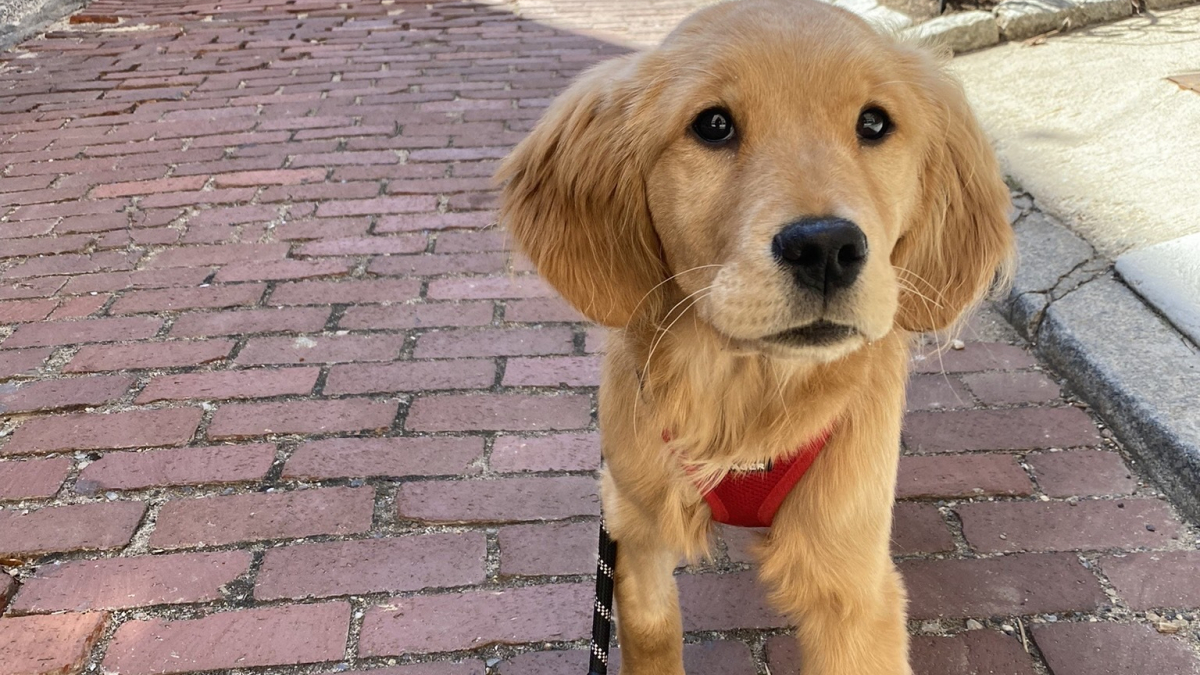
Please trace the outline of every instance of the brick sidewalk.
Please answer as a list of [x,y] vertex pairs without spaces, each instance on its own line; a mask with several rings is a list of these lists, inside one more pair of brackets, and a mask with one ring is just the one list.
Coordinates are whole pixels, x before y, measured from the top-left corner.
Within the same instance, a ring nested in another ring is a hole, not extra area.
[[[599,333],[584,324],[505,250],[494,221],[490,176],[500,159],[578,69],[669,28],[695,2],[540,2],[523,15],[512,4],[244,0],[220,3],[98,0],[69,28],[0,56],[0,561],[0,675],[107,671],[127,675],[233,669],[306,674],[387,668],[378,675],[583,674],[596,523],[594,401]],[[990,311],[968,331],[965,348],[917,362],[902,463],[895,548],[911,592],[916,672],[922,675],[1200,673],[1200,561],[1196,534],[1123,457],[1117,444]],[[731,532],[712,563],[682,571],[690,675],[794,673],[793,641],[753,586],[744,532]],[[643,19],[639,33],[571,32],[582,26],[617,27],[635,7]]]

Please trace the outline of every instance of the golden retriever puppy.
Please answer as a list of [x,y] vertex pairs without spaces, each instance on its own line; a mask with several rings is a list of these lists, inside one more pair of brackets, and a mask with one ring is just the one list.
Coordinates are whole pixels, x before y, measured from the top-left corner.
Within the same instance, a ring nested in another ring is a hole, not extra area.
[[[685,20],[658,48],[605,62],[578,78],[502,165],[502,220],[544,277],[587,317],[611,328],[600,391],[603,509],[618,547],[617,622],[625,675],[682,675],[681,619],[673,573],[680,558],[705,553],[713,520],[771,526],[756,552],[772,602],[797,625],[805,675],[908,675],[904,589],[889,555],[889,535],[911,332],[944,329],[982,296],[1011,255],[1008,191],[961,91],[928,54],[884,36],[847,11],[810,0],[748,0],[707,7]],[[752,505],[723,503],[720,489],[773,472],[781,465],[792,474]]]

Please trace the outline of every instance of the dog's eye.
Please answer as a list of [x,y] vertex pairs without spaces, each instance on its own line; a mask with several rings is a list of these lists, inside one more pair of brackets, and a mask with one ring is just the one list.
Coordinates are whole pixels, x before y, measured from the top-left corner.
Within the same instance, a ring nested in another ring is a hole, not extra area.
[[876,107],[871,107],[861,111],[857,125],[857,136],[862,140],[868,142],[879,142],[894,128],[892,122],[884,109]]
[[715,107],[702,111],[695,119],[692,124],[692,130],[699,138],[707,143],[714,144],[724,143],[734,137],[734,124],[731,114],[723,108]]

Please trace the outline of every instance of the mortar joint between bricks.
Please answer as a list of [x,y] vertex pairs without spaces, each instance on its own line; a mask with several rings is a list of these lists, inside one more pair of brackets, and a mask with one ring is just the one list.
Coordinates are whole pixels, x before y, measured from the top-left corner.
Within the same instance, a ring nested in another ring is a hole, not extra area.
[[950,531],[954,546],[953,554],[957,557],[968,557],[972,550],[966,539],[963,527],[963,523],[961,517],[954,508],[955,503],[953,502],[944,505],[939,504],[938,511],[944,523]]
[[158,516],[169,498],[165,495],[155,495],[145,502],[146,510],[132,536],[129,543],[122,551],[122,555],[136,555],[150,553],[149,539],[156,525]]

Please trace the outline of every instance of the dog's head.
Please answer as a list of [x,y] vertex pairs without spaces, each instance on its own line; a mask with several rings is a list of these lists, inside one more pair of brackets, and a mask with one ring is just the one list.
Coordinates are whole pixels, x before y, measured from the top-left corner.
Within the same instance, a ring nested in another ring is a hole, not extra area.
[[796,0],[751,0],[714,6],[691,16],[656,49],[606,62],[583,75],[552,107],[500,168],[505,187],[502,216],[518,245],[568,301],[596,322],[616,327],[692,303],[702,323],[741,349],[830,361],[895,329],[921,331],[945,328],[988,289],[996,270],[1010,255],[1009,199],[994,158],[959,89],[924,52],[880,35],[852,14],[821,3]]

